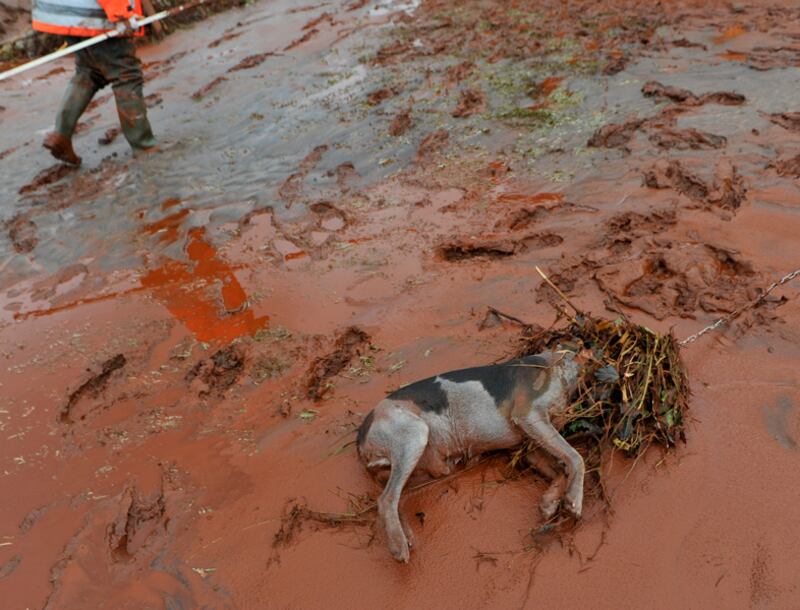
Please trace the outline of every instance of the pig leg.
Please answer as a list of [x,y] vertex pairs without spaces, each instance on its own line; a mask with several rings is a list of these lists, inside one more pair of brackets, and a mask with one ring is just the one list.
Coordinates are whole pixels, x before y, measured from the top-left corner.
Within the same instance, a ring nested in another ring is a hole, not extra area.
[[387,485],[377,502],[380,521],[384,524],[390,552],[399,561],[407,563],[409,559],[409,542],[399,516],[399,502],[402,491],[409,477],[423,454],[428,441],[428,427],[421,418],[403,409],[394,409],[389,416],[390,421],[386,422],[389,440],[387,441],[391,472]]
[[567,473],[566,492],[564,498],[565,508],[579,520],[582,511],[583,489],[585,466],[581,456],[559,433],[552,424],[546,407],[541,407],[531,404],[530,408],[520,412],[512,414],[512,421],[518,426],[539,446],[563,464]]
[[526,455],[526,460],[531,467],[550,481],[550,485],[541,498],[539,507],[545,519],[549,519],[557,512],[566,489],[566,475],[561,471],[556,469],[550,458],[543,455],[537,448]]

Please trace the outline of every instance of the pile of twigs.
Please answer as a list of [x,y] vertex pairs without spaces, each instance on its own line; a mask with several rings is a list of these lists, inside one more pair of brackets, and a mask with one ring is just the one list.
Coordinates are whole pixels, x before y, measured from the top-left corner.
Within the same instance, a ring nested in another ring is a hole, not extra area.
[[623,318],[613,321],[592,316],[577,309],[555,286],[551,284],[574,313],[562,307],[559,313],[569,321],[563,328],[545,330],[523,337],[517,353],[519,357],[561,347],[588,351],[591,357],[579,385],[579,391],[566,415],[566,422],[562,432],[566,439],[586,447],[587,468],[596,467],[607,450],[620,450],[629,456],[636,456],[655,443],[669,449],[680,439],[685,441],[684,426],[690,394],[690,389],[678,342],[672,334],[662,335]]

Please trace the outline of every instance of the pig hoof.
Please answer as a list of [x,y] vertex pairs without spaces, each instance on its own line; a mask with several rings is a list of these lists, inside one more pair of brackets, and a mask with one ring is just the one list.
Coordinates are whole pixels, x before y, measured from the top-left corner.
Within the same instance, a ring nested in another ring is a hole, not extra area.
[[582,497],[574,497],[570,494],[566,495],[564,501],[565,507],[568,513],[569,513],[577,520],[581,519],[582,507]]
[[393,557],[398,561],[402,563],[408,563],[410,558],[409,546],[407,541],[404,536],[401,540],[389,540],[389,549]]

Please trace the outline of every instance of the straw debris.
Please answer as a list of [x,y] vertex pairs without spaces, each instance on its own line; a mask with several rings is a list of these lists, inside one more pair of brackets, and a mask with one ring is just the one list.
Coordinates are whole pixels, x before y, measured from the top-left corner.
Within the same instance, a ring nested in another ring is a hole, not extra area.
[[[568,319],[566,327],[541,330],[535,333],[524,332],[515,356],[520,357],[558,348],[570,348],[591,355],[585,366],[578,392],[565,416],[562,434],[572,444],[584,449],[587,471],[598,470],[607,451],[620,450],[629,457],[637,456],[652,445],[659,445],[666,449],[674,447],[678,440],[685,441],[684,425],[690,394],[690,389],[678,342],[672,333],[662,335],[624,318],[611,321],[582,312],[537,269],[544,279],[575,313],[560,308],[560,316]],[[532,447],[524,447],[511,458],[513,464]]]

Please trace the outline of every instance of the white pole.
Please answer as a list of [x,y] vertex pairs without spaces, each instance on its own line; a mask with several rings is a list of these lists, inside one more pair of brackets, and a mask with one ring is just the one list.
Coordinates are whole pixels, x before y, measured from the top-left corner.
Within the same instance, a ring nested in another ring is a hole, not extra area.
[[[24,72],[98,43],[105,40],[125,34],[126,33],[115,30],[111,30],[102,34],[95,36],[36,59],[7,71],[0,73],[0,82]],[[207,0],[199,0],[201,1],[178,6],[171,9],[162,11],[146,18],[137,21],[139,26],[145,26],[192,7],[196,5],[202,4]]]

